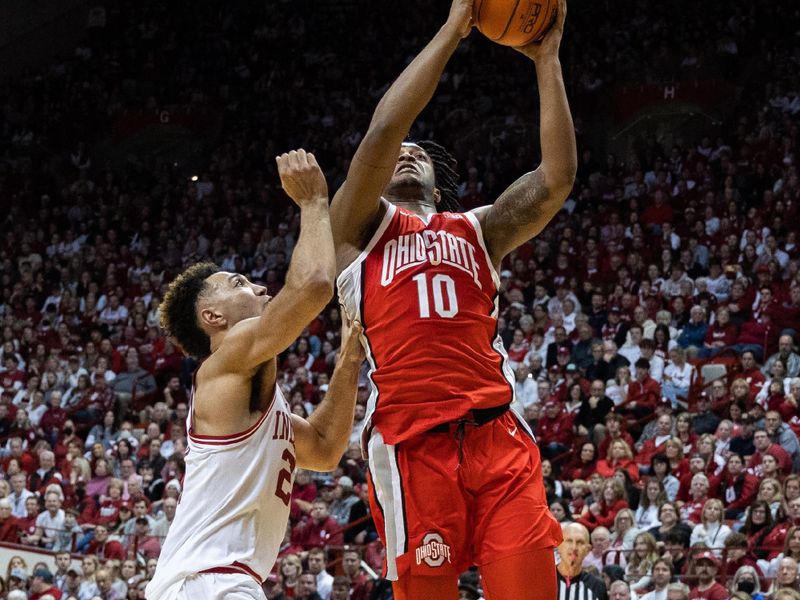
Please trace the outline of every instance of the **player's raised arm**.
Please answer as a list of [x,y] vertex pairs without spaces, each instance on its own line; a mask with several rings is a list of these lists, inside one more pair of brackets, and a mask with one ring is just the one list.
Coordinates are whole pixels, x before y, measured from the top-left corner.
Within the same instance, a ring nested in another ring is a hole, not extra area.
[[[395,169],[401,144],[407,135],[413,122],[431,99],[447,62],[463,37],[469,34],[471,27],[472,0],[453,0],[447,21],[423,50],[406,68],[383,96],[376,109],[367,132],[352,160],[346,181],[335,195],[332,206],[332,224],[338,255],[343,244],[359,248],[368,238],[383,213],[379,199],[381,193],[389,181]],[[339,271],[347,265],[340,262]]]
[[365,355],[360,339],[362,331],[360,324],[344,322],[342,329],[342,343],[334,372],[325,398],[306,420],[292,414],[297,462],[299,467],[322,472],[334,470],[346,449],[352,429],[359,371]]
[[572,188],[577,168],[577,154],[574,127],[567,100],[558,52],[563,32],[566,13],[566,0],[559,0],[557,21],[541,42],[517,49],[535,62],[540,100],[540,138],[542,161],[535,171],[525,174],[510,186],[493,205],[479,208],[475,212],[481,222],[485,241],[493,261],[497,264],[513,249],[537,235],[559,211]]
[[329,214],[327,183],[313,155],[299,149],[276,158],[283,189],[299,206],[301,214],[300,236],[294,250],[284,286],[278,294],[266,304],[261,316],[243,320],[234,326],[214,354],[216,363],[225,366],[225,370],[242,371],[251,370],[280,353],[299,336],[303,328],[321,312],[332,297],[335,272],[335,261]]

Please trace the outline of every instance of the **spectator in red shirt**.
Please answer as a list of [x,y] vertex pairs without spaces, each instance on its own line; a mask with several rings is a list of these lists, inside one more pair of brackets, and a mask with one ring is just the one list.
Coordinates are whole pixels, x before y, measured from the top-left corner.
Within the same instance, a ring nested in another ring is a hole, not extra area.
[[0,542],[7,542],[16,544],[20,542],[20,528],[17,520],[12,514],[12,507],[11,503],[6,497],[0,500]]
[[635,364],[635,379],[629,385],[627,396],[620,408],[624,411],[632,414],[638,419],[648,415],[652,415],[661,398],[661,387],[655,380],[650,377],[650,362],[644,358],[639,358]]
[[758,477],[762,476],[763,472],[760,466],[764,455],[768,453],[774,456],[778,461],[784,475],[790,473],[792,466],[792,460],[788,452],[778,445],[772,442],[766,429],[762,427],[758,427],[753,434],[753,443],[755,448],[755,452],[750,458],[747,465],[748,471]]
[[102,560],[124,560],[127,556],[125,549],[120,542],[113,540],[109,540],[109,532],[107,526],[103,524],[98,524],[94,530],[94,538],[89,544],[86,550],[86,554],[95,554]]
[[37,462],[33,455],[23,449],[23,439],[19,437],[13,437],[9,440],[8,445],[10,452],[8,456],[3,462],[3,470],[8,473],[8,464],[12,459],[16,459],[23,470],[29,475],[35,471],[37,467]]
[[612,443],[605,458],[598,461],[596,471],[605,478],[611,478],[617,469],[623,469],[627,471],[630,476],[632,481],[637,482],[639,479],[639,468],[633,457],[632,450],[624,440],[618,439]]
[[357,548],[349,547],[344,550],[342,557],[342,568],[344,575],[348,577],[350,581],[350,600],[369,600],[372,589],[372,582],[366,575],[361,567],[362,558],[361,553]]
[[[754,399],[760,390],[762,385],[766,380],[765,376],[758,367],[754,353],[748,350],[742,353],[740,359],[740,370],[734,377],[743,379],[747,382],[750,392],[750,398]],[[749,410],[752,400],[751,400],[744,410]],[[733,388],[731,392],[733,395]]]
[[131,555],[140,554],[146,559],[157,558],[160,554],[161,550],[161,546],[157,536],[151,535],[150,528],[150,523],[146,517],[138,517],[135,521],[135,533],[132,539],[132,543],[127,550]]
[[566,413],[563,409],[561,404],[553,400],[545,402],[545,413],[539,420],[537,426],[537,434],[543,457],[551,458],[568,451],[573,437],[573,431],[572,427],[574,416]]
[[30,587],[31,594],[28,596],[28,600],[38,600],[48,595],[52,596],[53,600],[61,600],[62,596],[62,592],[53,585],[53,574],[45,567],[40,567],[33,572]]
[[303,469],[299,469],[296,475],[291,497],[290,520],[293,522],[299,521],[301,517],[310,513],[313,501],[317,496],[317,488],[311,479],[311,473]]
[[67,419],[67,414],[65,410],[61,408],[62,393],[58,390],[52,390],[49,400],[49,407],[42,417],[39,424],[40,435],[49,441],[52,447],[56,444],[62,429]]
[[341,528],[333,517],[329,516],[329,509],[327,503],[320,499],[312,501],[311,513],[293,529],[292,539],[293,543],[300,545],[306,550],[315,547],[323,547],[327,545],[341,545],[343,541],[343,534]]
[[621,415],[617,413],[609,413],[605,418],[605,422],[606,436],[598,447],[597,452],[598,457],[606,457],[610,448],[610,444],[617,439],[622,439],[630,448],[634,448],[634,439],[628,432],[623,430],[623,419]]
[[35,535],[36,529],[36,522],[39,512],[39,501],[37,496],[30,496],[25,501],[26,516],[18,519],[19,526],[21,531],[21,539],[22,543],[27,544],[37,545],[39,540]]
[[756,497],[759,483],[758,478],[746,471],[743,456],[739,454],[733,453],[728,458],[726,468],[719,478],[712,483],[712,488],[709,493],[713,497],[721,499],[725,504],[725,519],[736,519],[740,516]]
[[737,339],[737,328],[735,324],[731,322],[730,316],[730,312],[727,307],[722,306],[717,309],[715,322],[707,329],[704,340],[704,346],[699,355],[704,358],[715,356],[725,348],[734,345]]
[[587,512],[577,521],[591,531],[598,526],[602,526],[608,528],[613,528],[615,519],[618,512],[623,509],[628,507],[628,503],[626,498],[624,485],[617,479],[608,479],[603,483],[602,494],[602,498],[596,500],[589,507]]
[[666,223],[671,223],[673,220],[673,210],[669,204],[662,190],[656,190],[653,195],[653,200],[651,204],[645,208],[641,215],[641,222],[645,225],[656,226],[652,229],[657,233],[660,232],[661,226]]
[[698,582],[697,586],[692,589],[689,596],[690,600],[704,599],[705,600],[727,600],[729,595],[727,589],[719,583],[715,581],[719,568],[719,562],[715,555],[709,551],[705,551],[694,557],[694,567]]

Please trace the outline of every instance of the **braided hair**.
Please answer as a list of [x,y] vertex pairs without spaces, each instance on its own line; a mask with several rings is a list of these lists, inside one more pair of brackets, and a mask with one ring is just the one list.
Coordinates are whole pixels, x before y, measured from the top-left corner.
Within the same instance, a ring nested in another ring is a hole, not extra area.
[[441,195],[440,201],[437,205],[437,212],[456,212],[461,207],[458,198],[458,185],[457,160],[442,146],[431,140],[423,140],[416,143],[426,152],[433,162],[436,186]]

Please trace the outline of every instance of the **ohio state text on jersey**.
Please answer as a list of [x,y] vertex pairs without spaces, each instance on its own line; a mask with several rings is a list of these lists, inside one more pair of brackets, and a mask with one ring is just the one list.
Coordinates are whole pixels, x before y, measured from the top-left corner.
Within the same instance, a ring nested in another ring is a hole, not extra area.
[[367,409],[371,422],[381,433],[386,443],[395,444],[439,424],[460,418],[470,409],[495,407],[513,401],[514,380],[497,328],[499,279],[485,247],[479,222],[472,213],[439,213],[423,218],[390,204],[380,226],[361,255],[341,273],[337,281],[340,299],[347,314],[363,323],[372,390]]

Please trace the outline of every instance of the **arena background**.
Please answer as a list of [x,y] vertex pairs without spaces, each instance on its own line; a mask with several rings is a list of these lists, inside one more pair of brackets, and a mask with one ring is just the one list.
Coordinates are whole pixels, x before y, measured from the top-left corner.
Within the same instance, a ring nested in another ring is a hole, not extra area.
[[[315,152],[333,191],[339,186],[381,93],[445,20],[447,2],[374,3],[364,0],[105,2],[8,1],[0,5],[0,298],[3,323],[0,419],[4,476],[27,471],[26,488],[42,493],[50,483],[60,487],[64,507],[77,509],[80,529],[65,542],[77,562],[89,547],[83,535],[98,518],[89,493],[109,483],[93,471],[101,454],[120,477],[120,414],[108,432],[97,426],[104,408],[130,406],[129,427],[133,433],[135,469],[149,464],[162,485],[143,490],[154,520],[168,480],[180,479],[180,460],[150,456],[149,441],[159,435],[171,450],[175,412],[185,400],[193,363],[181,359],[156,326],[158,301],[167,283],[184,266],[205,257],[280,290],[299,223],[298,214],[280,189],[273,156],[300,146]],[[569,493],[571,479],[620,466],[599,452],[590,466],[568,463],[581,438],[567,401],[576,365],[583,403],[592,378],[610,382],[605,394],[623,408],[629,389],[612,368],[592,358],[592,341],[607,339],[623,347],[628,335],[603,329],[609,318],[644,325],[644,338],[657,338],[653,353],[669,366],[671,347],[686,348],[697,372],[689,389],[674,393],[674,413],[702,414],[689,428],[708,428],[698,403],[708,393],[714,418],[731,420],[731,437],[749,436],[749,421],[761,425],[763,408],[777,411],[782,422],[768,434],[792,459],[778,475],[782,497],[769,500],[776,526],[748,528],[748,559],[763,570],[762,587],[772,586],[788,528],[795,523],[785,488],[800,465],[798,401],[800,303],[797,235],[800,195],[797,173],[800,51],[800,9],[795,2],[591,2],[571,1],[561,57],[578,139],[579,175],[564,209],[541,235],[506,260],[501,293],[501,332],[518,372],[521,407],[552,455],[551,500],[569,514],[587,504]],[[436,95],[410,132],[414,139],[433,138],[457,156],[464,209],[491,202],[513,179],[538,165],[538,106],[533,65],[513,50],[492,44],[475,31],[451,60]],[[281,358],[281,383],[299,412],[312,410],[335,360],[339,324],[335,302]],[[382,557],[367,519],[331,539],[292,540],[291,551],[326,544],[337,575],[343,544],[356,544],[370,567],[379,572]],[[699,451],[710,461],[711,497],[725,498],[727,466],[714,467],[714,455],[726,462],[731,443],[713,425],[710,452],[693,431],[676,430],[687,457]],[[327,484],[340,496],[339,477],[351,478],[360,513],[340,514],[343,525],[363,514],[363,465],[352,448],[336,472],[295,492],[310,499]],[[640,445],[625,490],[632,509],[650,473]],[[121,535],[122,552],[143,563],[130,588],[140,586],[147,557],[133,537]],[[605,418],[583,410],[580,424],[599,443]],[[547,415],[538,382],[550,379],[558,405]],[[56,467],[35,478],[44,447],[55,450]],[[638,414],[626,425],[638,444],[649,423]],[[55,391],[63,394],[65,413],[47,412]],[[8,538],[0,551],[0,568],[17,552]],[[743,350],[751,350],[763,376],[741,362]],[[83,409],[73,435],[64,435],[65,420]],[[733,382],[744,376],[747,394],[730,399]],[[717,322],[717,309],[734,306],[730,325]],[[667,383],[662,379],[649,401],[661,406]],[[79,384],[72,360],[90,376],[85,390]],[[744,514],[725,513],[734,529],[744,524]],[[620,536],[614,547],[628,554],[633,541]],[[698,322],[689,323],[693,305],[707,309]],[[115,504],[109,526],[125,528]],[[718,577],[727,586],[736,572],[724,567]],[[85,450],[89,474],[72,460]],[[577,300],[574,312],[563,313],[566,297]],[[22,536],[36,516],[22,514]],[[358,595],[372,585],[361,572]],[[666,338],[656,336],[656,322],[666,325]],[[22,438],[24,450],[12,449],[11,438]],[[690,567],[681,579],[695,585]],[[673,465],[687,475],[688,460]],[[296,505],[293,525],[305,518]],[[562,322],[568,339],[556,336]]]

